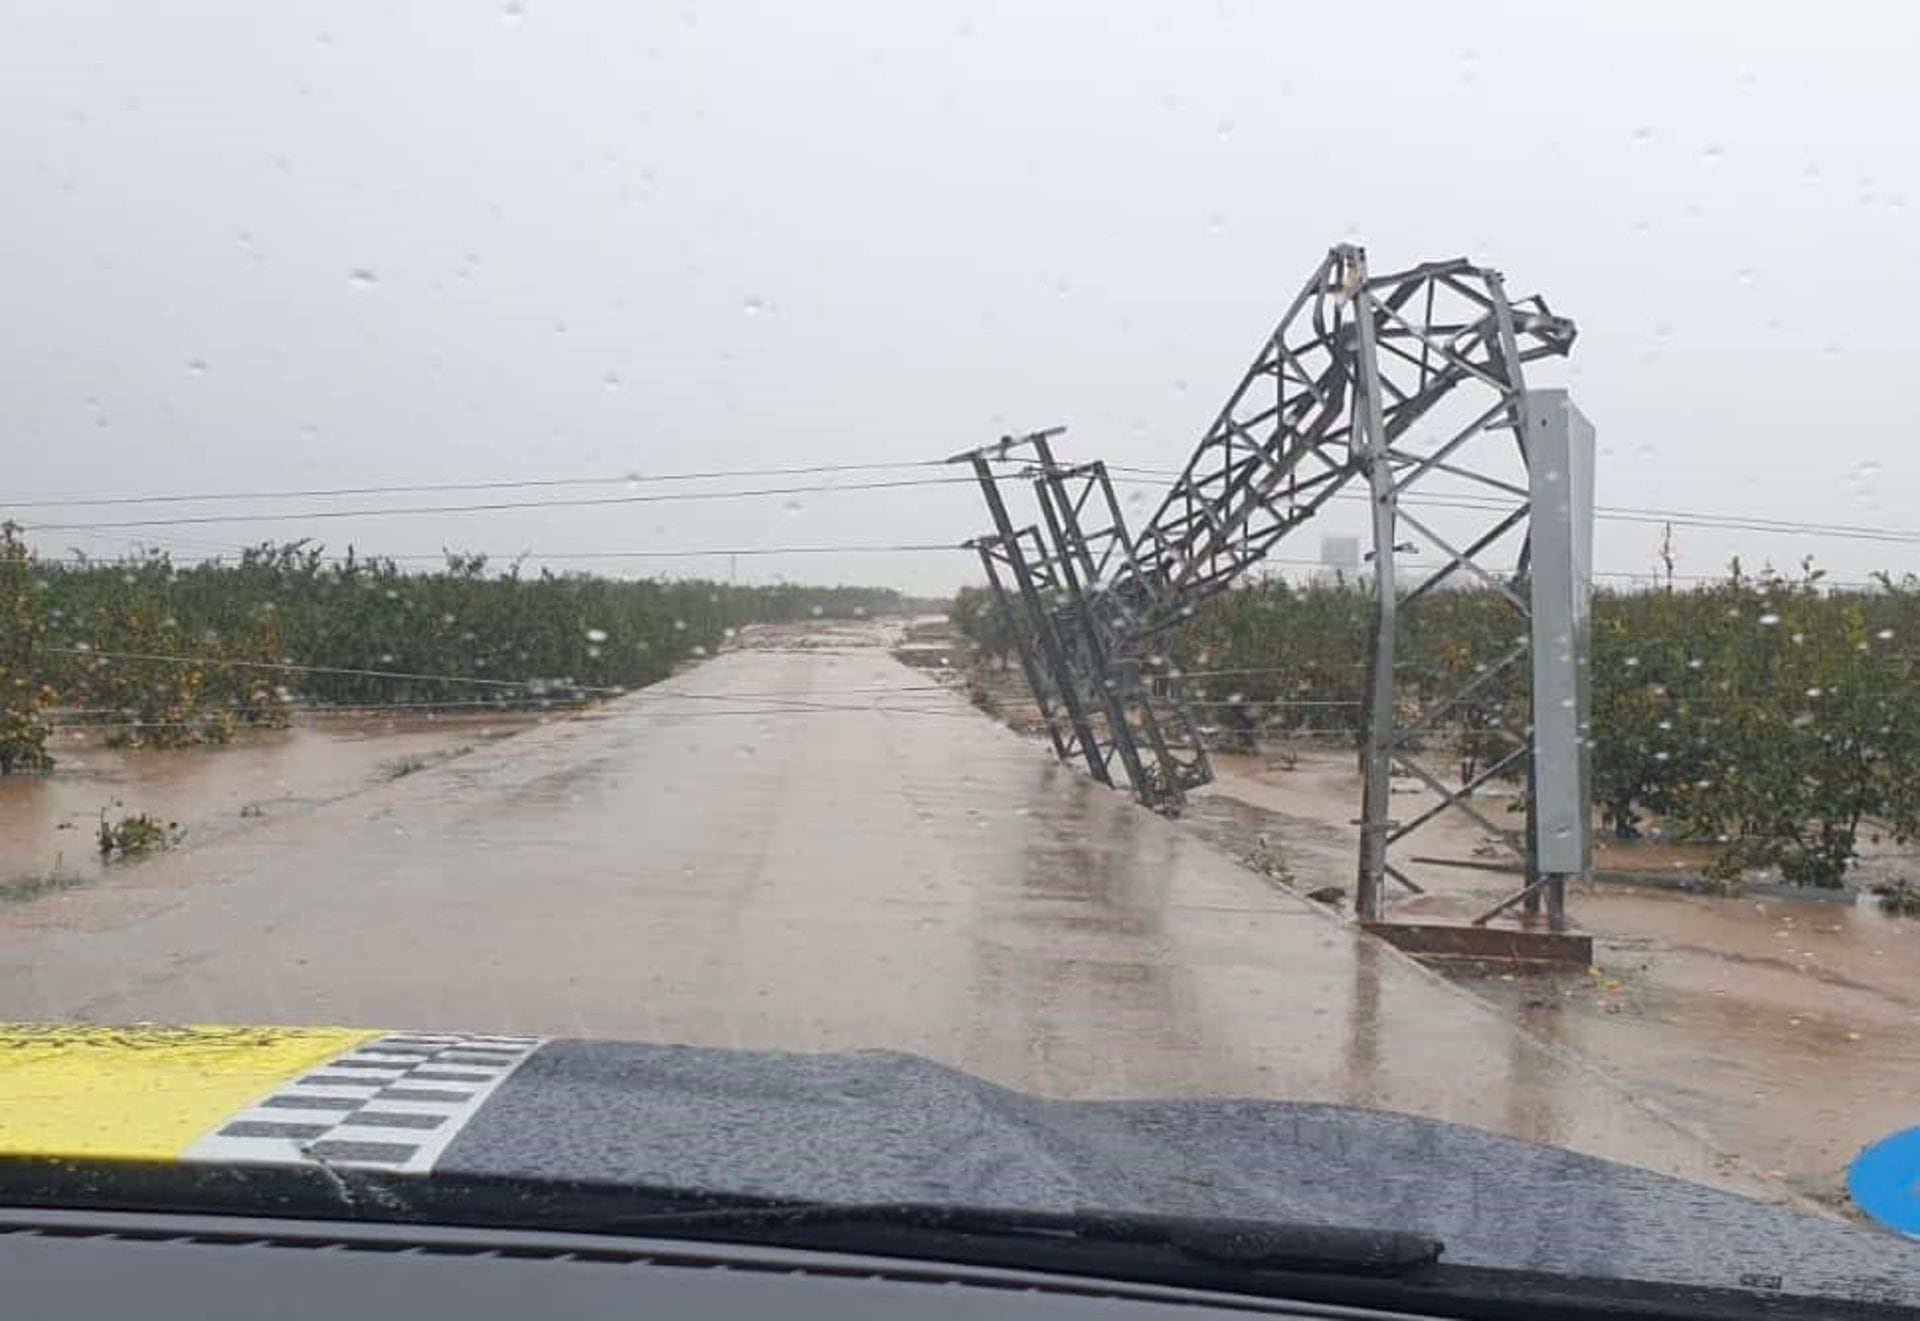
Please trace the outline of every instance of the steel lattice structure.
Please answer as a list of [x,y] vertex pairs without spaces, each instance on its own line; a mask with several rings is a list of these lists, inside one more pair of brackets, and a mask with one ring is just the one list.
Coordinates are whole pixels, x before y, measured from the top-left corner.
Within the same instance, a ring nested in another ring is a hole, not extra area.
[[[1374,277],[1358,247],[1334,247],[1297,295],[1200,441],[1175,485],[1143,527],[1129,533],[1102,464],[1061,465],[1044,431],[955,457],[971,463],[994,519],[994,532],[974,542],[1003,608],[1018,620],[1023,666],[1056,751],[1112,785],[1116,761],[1140,800],[1165,810],[1211,775],[1200,733],[1155,642],[1207,597],[1225,589],[1348,486],[1363,488],[1371,507],[1374,616],[1362,721],[1365,782],[1357,907],[1362,917],[1381,916],[1387,879],[1418,889],[1389,858],[1390,847],[1450,806],[1465,811],[1532,861],[1531,835],[1489,820],[1470,799],[1475,788],[1522,765],[1532,774],[1533,721],[1510,730],[1512,747],[1453,790],[1420,759],[1422,735],[1520,672],[1550,622],[1557,647],[1573,634],[1566,619],[1538,620],[1530,579],[1529,522],[1543,489],[1529,465],[1528,421],[1544,404],[1527,393],[1525,364],[1568,352],[1576,331],[1538,298],[1510,301],[1498,272],[1453,259]],[[1408,620],[1436,590],[1463,575],[1510,601],[1521,624],[1512,643],[1457,686],[1409,710],[1396,689],[1395,655]],[[1041,519],[1017,528],[993,463],[1025,458]],[[1396,771],[1419,780],[1439,801],[1408,822],[1391,817],[1391,780]],[[1432,488],[1442,491],[1450,530],[1405,497]],[[1416,549],[1437,553],[1439,564],[1404,580],[1398,557]],[[1584,663],[1584,652],[1569,644],[1554,653],[1571,667]],[[1576,521],[1588,492],[1555,508]],[[1542,894],[1531,871],[1521,897],[1532,907]],[[1546,892],[1558,916],[1558,884]]]
[[[1137,613],[1129,604],[1143,578],[1104,464],[1064,466],[1055,461],[1049,442],[1058,430],[1005,439],[997,446],[954,457],[972,464],[994,519],[996,531],[973,541],[1001,609],[1018,623],[1015,631],[1026,676],[1056,752],[1065,760],[1081,759],[1100,782],[1114,785],[1116,762],[1140,800],[1163,811],[1177,806],[1186,791],[1212,777],[1198,726],[1174,684],[1166,660],[1142,646],[1147,636],[1130,626]],[[1033,484],[1044,526],[1015,528],[991,463],[1027,451],[1033,461],[1024,474]]]

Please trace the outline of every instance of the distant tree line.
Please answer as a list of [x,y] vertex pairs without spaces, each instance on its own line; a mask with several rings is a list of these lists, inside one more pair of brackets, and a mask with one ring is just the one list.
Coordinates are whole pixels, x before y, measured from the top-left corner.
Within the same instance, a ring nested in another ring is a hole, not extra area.
[[[290,704],[555,701],[656,682],[687,658],[716,649],[738,628],[756,623],[897,613],[916,604],[891,590],[859,587],[741,586],[704,581],[617,580],[587,575],[493,571],[484,556],[449,555],[444,566],[426,573],[406,572],[389,558],[331,557],[307,543],[261,545],[231,559],[180,566],[162,552],[107,561],[38,559],[11,525],[0,527],[0,773],[42,770],[52,764],[46,743],[53,721],[98,726],[112,742],[167,747],[224,740],[238,727],[283,724]],[[463,683],[464,678],[507,681],[499,686]]]

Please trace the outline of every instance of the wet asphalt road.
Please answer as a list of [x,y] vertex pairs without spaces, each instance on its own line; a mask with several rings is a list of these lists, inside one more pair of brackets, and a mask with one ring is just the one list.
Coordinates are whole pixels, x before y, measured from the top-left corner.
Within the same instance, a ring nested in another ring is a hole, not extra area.
[[1091,783],[886,654],[878,631],[797,648],[734,650],[663,685],[315,810],[120,871],[110,880],[0,912],[0,1018],[53,1020],[318,1023],[530,1033],[810,1051],[883,1048],[913,1052],[1023,1090],[1064,1097],[1250,1096],[1349,1102],[1451,1119],[1747,1192],[1758,1187],[1688,1130],[1639,1104],[1595,1069],[1518,1031],[1495,1010],[1203,845],[1193,833]]

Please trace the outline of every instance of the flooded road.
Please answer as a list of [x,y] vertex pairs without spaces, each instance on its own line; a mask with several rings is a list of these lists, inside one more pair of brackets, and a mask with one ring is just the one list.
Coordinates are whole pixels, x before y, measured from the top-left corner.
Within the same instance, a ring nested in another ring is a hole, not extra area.
[[1765,1191],[1730,1159],[1581,1060],[1515,1029],[1504,1014],[1254,874],[1185,830],[1092,783],[886,654],[882,628],[734,650],[664,684],[317,808],[111,873],[99,883],[0,908],[0,1018],[341,1023],[599,1036],[757,1048],[908,1050],[1028,1091],[1068,1097],[1251,1096],[1352,1102],[1450,1119],[1747,1191]]
[[265,819],[300,812],[409,772],[533,724],[535,718],[518,712],[483,715],[303,715],[293,728],[239,732],[228,745],[167,750],[110,748],[86,734],[62,732],[51,743],[57,767],[52,775],[0,777],[0,895],[30,891],[29,881],[87,882],[101,876],[94,835],[100,821],[138,813],[181,826],[193,840],[204,842]]

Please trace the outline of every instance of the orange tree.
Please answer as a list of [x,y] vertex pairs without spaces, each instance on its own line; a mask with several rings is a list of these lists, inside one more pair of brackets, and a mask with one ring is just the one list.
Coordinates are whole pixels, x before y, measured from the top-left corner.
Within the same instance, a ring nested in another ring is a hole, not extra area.
[[713,651],[741,626],[755,622],[898,612],[919,605],[890,590],[849,587],[743,587],[699,581],[613,580],[582,575],[490,571],[484,556],[452,554],[436,572],[406,573],[391,559],[327,556],[319,546],[298,543],[253,547],[236,560],[177,567],[160,553],[111,563],[36,564],[34,576],[48,584],[34,611],[60,647],[84,654],[60,662],[65,698],[95,722],[111,724],[133,742],[175,743],[224,738],[237,723],[279,723],[291,699],[340,704],[551,701],[658,681],[685,659]]
[[1638,836],[1645,812],[1668,818],[1681,811],[1697,788],[1710,788],[1717,753],[1708,724],[1719,690],[1711,692],[1734,646],[1724,590],[1680,592],[1662,588],[1645,592],[1602,592],[1595,598],[1591,650],[1591,757],[1593,793],[1606,825],[1619,839]]
[[1912,611],[1908,603],[1822,591],[1819,574],[1809,568],[1799,580],[1742,577],[1737,566],[1729,581],[1704,596],[1715,607],[1702,623],[1705,680],[1693,724],[1702,776],[1684,784],[1678,814],[1698,830],[1724,840],[1727,863],[1770,865],[1794,883],[1838,887],[1854,859],[1860,829],[1869,821],[1903,842],[1920,835],[1920,699],[1913,662],[1893,626],[1874,627],[1873,618]]
[[948,617],[955,631],[981,656],[1004,668],[1017,645],[1016,623],[993,592],[986,588],[962,587],[957,593],[948,609]]
[[1172,632],[1167,644],[1169,655],[1185,674],[1188,695],[1202,723],[1256,726],[1278,732],[1350,733],[1356,728],[1369,616],[1368,597],[1353,586],[1339,583],[1298,586],[1276,579],[1246,583],[1205,601]]
[[[1920,663],[1920,581],[1882,579],[1873,591],[1835,591],[1809,566],[1795,579],[1744,574],[1736,562],[1727,578],[1688,590],[1600,591],[1593,607],[1591,739],[1595,803],[1605,825],[1629,837],[1649,818],[1685,837],[1719,842],[1723,870],[1768,865],[1798,884],[1840,885],[1864,828],[1905,840],[1920,837]],[[1353,728],[1367,645],[1367,593],[1342,584],[1297,586],[1271,580],[1232,590],[1202,604],[1174,633],[1169,648],[1188,673],[1189,691],[1208,723],[1278,732]],[[1397,664],[1400,693],[1409,711],[1430,710],[1435,699],[1475,679],[1490,661],[1524,640],[1521,616],[1494,591],[1469,588],[1435,593],[1410,612]],[[1437,722],[1463,754],[1463,775],[1512,746],[1526,721],[1524,667],[1515,667]]]
[[49,728],[43,712],[55,699],[55,692],[46,678],[46,658],[42,652],[48,624],[41,583],[36,580],[28,550],[21,541],[16,523],[0,523],[0,774],[49,769],[53,760],[46,747]]

